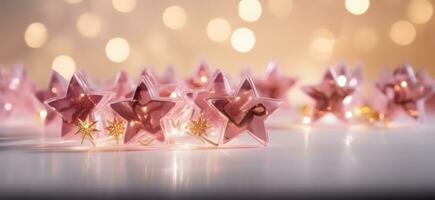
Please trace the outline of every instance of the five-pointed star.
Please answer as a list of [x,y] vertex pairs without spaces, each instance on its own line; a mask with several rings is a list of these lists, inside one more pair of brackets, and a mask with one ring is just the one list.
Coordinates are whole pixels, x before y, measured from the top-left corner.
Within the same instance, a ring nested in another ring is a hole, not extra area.
[[192,76],[186,79],[186,83],[189,88],[196,89],[202,88],[207,85],[208,82],[212,73],[209,66],[205,61],[201,61],[198,66],[196,70]]
[[66,95],[63,97],[50,100],[46,103],[50,106],[62,116],[63,123],[62,124],[62,136],[64,136],[71,132],[74,127],[74,124],[78,122],[78,120],[84,120],[88,118],[98,105],[102,103],[106,95],[100,94],[95,94],[90,92],[87,85],[84,80],[81,73],[75,73],[71,79],[69,83]]
[[221,97],[230,95],[233,91],[228,80],[224,74],[221,70],[216,70],[215,74],[212,77],[208,84],[207,88],[198,90],[197,92],[191,92],[191,94],[187,93],[188,96],[191,95],[194,102],[199,108],[201,113],[203,113],[204,117],[210,120],[210,121],[214,121],[220,118],[219,114],[215,112],[214,107],[209,103],[207,99]]
[[358,81],[356,77],[349,73],[347,73],[347,69],[343,70],[340,66],[338,71],[332,68],[329,68],[324,75],[322,80],[319,84],[312,86],[306,86],[301,89],[315,101],[315,106],[313,110],[312,119],[313,122],[316,121],[328,113],[334,114],[337,118],[347,122],[346,115],[346,111],[347,109],[346,104],[350,104],[353,94],[356,90],[358,85]]
[[263,78],[259,78],[254,80],[256,86],[261,96],[265,97],[281,99],[287,102],[287,96],[288,92],[292,86],[296,83],[297,79],[290,77],[280,75],[277,64],[274,60],[268,63],[266,69],[266,73]]
[[54,110],[48,107],[45,103],[47,100],[65,95],[67,87],[66,85],[66,81],[58,72],[54,71],[52,71],[51,77],[50,79],[48,88],[44,90],[40,90],[35,93],[35,95],[40,102],[43,103],[46,109],[47,114],[45,118],[45,123],[47,124],[53,121],[54,120],[57,114]]
[[125,70],[121,70],[117,75],[112,86],[111,91],[115,93],[114,94],[112,97],[113,99],[118,100],[126,97],[133,92],[133,84],[129,77],[127,72]]
[[432,84],[422,78],[422,75],[418,73],[416,74],[413,69],[411,65],[402,65],[397,68],[394,71],[391,75],[384,80],[376,84],[376,86],[384,95],[387,99],[387,102],[383,113],[385,118],[389,120],[397,115],[399,110],[402,110],[414,119],[418,119],[424,112],[424,101],[432,92],[434,88]]
[[208,100],[220,113],[228,119],[228,121],[224,133],[221,138],[221,144],[225,144],[246,130],[258,141],[265,146],[268,141],[268,136],[264,122],[270,114],[274,112],[278,108],[282,101],[277,99],[265,98],[259,97],[253,82],[250,77],[246,77],[242,81],[239,88],[235,94],[231,96],[212,98]]
[[160,121],[176,104],[174,101],[167,98],[157,97],[155,94],[155,89],[149,79],[143,76],[135,91],[133,97],[127,100],[121,100],[110,105],[113,110],[128,122],[125,134],[124,141],[126,143],[130,141],[134,138],[138,138],[143,131],[155,135],[158,140],[164,140],[164,136],[162,133],[162,129]]

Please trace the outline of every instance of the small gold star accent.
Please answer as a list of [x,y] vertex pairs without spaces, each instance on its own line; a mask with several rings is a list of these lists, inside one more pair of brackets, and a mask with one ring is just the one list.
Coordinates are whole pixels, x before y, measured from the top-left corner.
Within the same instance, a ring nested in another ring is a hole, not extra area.
[[204,116],[202,113],[196,122],[195,120],[191,120],[188,127],[190,133],[196,136],[207,136],[207,129],[211,128],[208,121]]
[[90,142],[95,146],[95,144],[93,141],[94,139],[92,134],[98,131],[95,127],[97,121],[92,121],[91,123],[88,119],[84,120],[79,119],[79,120],[76,125],[78,129],[76,133],[74,134],[76,134],[80,133],[82,136],[81,144],[83,144],[85,138],[88,137]]
[[108,124],[110,124],[105,128],[108,132],[109,130],[108,136],[114,137],[116,139],[116,143],[119,144],[119,140],[122,136],[124,132],[125,128],[125,123],[121,120],[115,117],[113,120],[113,121],[108,120]]

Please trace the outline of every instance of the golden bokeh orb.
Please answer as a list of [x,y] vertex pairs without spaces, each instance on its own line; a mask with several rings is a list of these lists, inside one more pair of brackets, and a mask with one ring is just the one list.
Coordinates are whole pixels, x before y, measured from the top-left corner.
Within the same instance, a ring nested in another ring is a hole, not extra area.
[[76,69],[76,65],[74,59],[67,55],[58,55],[53,61],[52,65],[52,69],[59,73],[61,75],[66,79],[70,79],[73,75]]
[[345,0],[345,6],[346,10],[355,15],[361,15],[365,13],[369,8],[370,4],[370,1],[368,0]]
[[165,10],[163,14],[163,21],[166,26],[171,29],[177,30],[183,28],[186,22],[187,18],[186,12],[185,11],[182,7],[173,5],[165,9]]
[[118,63],[125,61],[128,57],[130,53],[130,47],[128,42],[125,39],[118,37],[112,39],[107,42],[105,50],[106,56],[112,61]]
[[83,13],[78,18],[76,26],[80,34],[86,37],[92,38],[93,37],[94,37],[100,33],[102,25],[101,20],[99,16],[91,13]]
[[46,43],[48,37],[48,33],[47,29],[45,25],[39,22],[37,22],[30,24],[26,29],[24,34],[24,38],[25,42],[29,47],[34,48],[38,48],[42,46]]
[[416,36],[416,30],[413,24],[405,20],[395,22],[391,27],[390,30],[390,36],[392,40],[392,41],[399,45],[404,46],[411,44],[414,40]]
[[255,45],[256,40],[255,37],[254,32],[248,28],[243,27],[237,29],[232,33],[231,40],[232,47],[237,51],[242,53],[246,53],[252,50]]
[[206,29],[208,37],[213,41],[216,42],[224,42],[229,36],[231,32],[231,27],[228,21],[222,18],[217,18],[210,20],[207,26],[207,29]]
[[238,13],[241,19],[248,22],[254,22],[258,20],[261,17],[262,13],[262,8],[261,3],[257,0],[241,0],[238,5]]

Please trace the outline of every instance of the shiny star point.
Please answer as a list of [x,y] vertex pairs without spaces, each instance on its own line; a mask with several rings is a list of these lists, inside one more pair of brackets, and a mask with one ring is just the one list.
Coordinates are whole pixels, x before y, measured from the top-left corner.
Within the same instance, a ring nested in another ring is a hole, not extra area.
[[203,114],[201,114],[199,118],[196,120],[191,120],[188,127],[190,133],[196,136],[207,136],[207,130],[212,127],[209,124],[208,120],[205,118]]
[[76,126],[78,128],[77,132],[74,134],[76,135],[80,133],[82,137],[81,142],[82,145],[84,141],[87,137],[91,143],[95,146],[93,134],[98,131],[100,131],[95,128],[97,121],[89,121],[88,119],[84,120],[78,119],[78,123],[77,121]]
[[115,138],[117,144],[119,144],[119,139],[123,136],[125,129],[125,123],[121,120],[115,117],[112,122],[109,120],[107,121],[108,125],[105,129],[108,131],[108,136]]

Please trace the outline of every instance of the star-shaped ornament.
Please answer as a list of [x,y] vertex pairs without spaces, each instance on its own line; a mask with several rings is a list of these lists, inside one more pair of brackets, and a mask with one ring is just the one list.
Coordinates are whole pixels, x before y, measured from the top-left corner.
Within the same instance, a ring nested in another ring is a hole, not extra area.
[[121,100],[110,105],[111,107],[116,113],[127,121],[127,126],[124,138],[124,143],[131,142],[134,138],[138,138],[145,132],[154,135],[159,141],[164,141],[164,137],[160,121],[175,105],[175,101],[168,98],[160,97],[156,94],[155,87],[147,77],[143,77],[137,87],[132,98],[125,100]]
[[306,86],[302,87],[302,90],[315,101],[315,105],[312,111],[312,116],[309,121],[315,122],[328,113],[332,114],[339,119],[343,121],[347,122],[350,116],[352,101],[354,101],[354,95],[358,88],[361,79],[360,70],[358,67],[352,74],[346,66],[342,65],[337,68],[339,69],[329,68],[324,75],[323,78],[319,84],[311,86]]
[[287,98],[289,90],[293,87],[297,80],[296,78],[289,77],[281,75],[278,69],[278,65],[274,60],[268,63],[266,68],[266,72],[264,76],[260,78],[254,79],[254,82],[258,90],[260,95],[264,97],[274,98],[283,100],[285,104],[288,104],[288,98]]
[[237,91],[233,95],[222,97],[212,98],[208,100],[215,108],[219,112],[228,120],[224,133],[222,134],[220,143],[224,144],[246,131],[250,134],[263,145],[266,146],[268,139],[267,131],[264,123],[268,116],[274,112],[280,105],[282,101],[277,99],[259,97],[253,82],[249,76],[243,79]]
[[402,65],[397,68],[387,77],[376,84],[376,86],[386,99],[385,107],[382,112],[386,120],[390,120],[397,116],[399,111],[403,111],[412,118],[417,119],[421,118],[425,112],[424,107],[425,99],[432,93],[434,88],[433,84],[423,79],[423,72],[415,73],[411,65]]
[[77,123],[76,122],[77,132],[74,134],[76,135],[80,133],[82,137],[81,142],[82,145],[84,141],[87,137],[94,147],[95,146],[94,139],[93,133],[100,131],[96,129],[96,125],[97,121],[89,121],[88,119],[84,120],[79,119]]
[[128,74],[125,70],[121,70],[117,75],[114,80],[113,84],[110,89],[114,94],[112,96],[112,100],[118,100],[123,98],[128,97],[128,95],[132,93],[134,86],[134,85],[130,78]]
[[57,115],[56,111],[55,111],[45,104],[46,101],[53,98],[57,98],[65,95],[67,89],[66,80],[58,73],[59,72],[53,71],[52,72],[48,87],[47,89],[36,91],[35,95],[37,98],[45,107],[46,116],[45,117],[45,123],[47,124],[53,121]]
[[197,89],[202,88],[207,85],[208,81],[209,81],[212,74],[212,73],[209,66],[205,61],[201,61],[198,66],[193,75],[185,80],[187,87],[193,89]]
[[75,124],[80,120],[84,121],[89,118],[93,118],[93,114],[99,108],[106,103],[108,95],[104,94],[95,93],[90,91],[81,73],[75,73],[70,80],[66,94],[64,97],[56,98],[48,101],[47,104],[53,109],[61,115],[62,119],[62,136],[66,136],[67,134],[71,132]]
[[115,117],[112,121],[108,120],[108,126],[105,128],[108,132],[108,136],[113,138],[115,139],[117,144],[119,144],[119,139],[121,139],[124,133],[125,129],[125,123],[121,120]]

